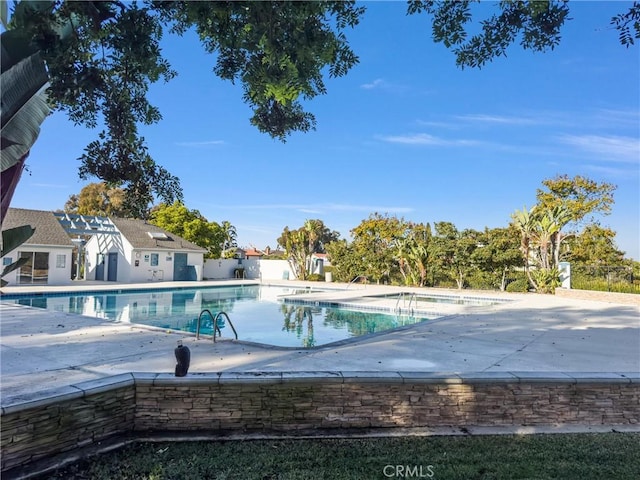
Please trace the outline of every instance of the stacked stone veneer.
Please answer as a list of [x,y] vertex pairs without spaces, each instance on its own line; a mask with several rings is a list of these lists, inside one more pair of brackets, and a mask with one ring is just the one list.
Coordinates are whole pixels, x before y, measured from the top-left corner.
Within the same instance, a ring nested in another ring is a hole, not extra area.
[[351,432],[358,429],[493,426],[624,425],[640,423],[640,374],[489,373],[470,375],[441,375],[430,373],[269,372],[265,373],[246,373],[198,374],[180,378],[165,374],[127,374],[68,387],[37,398],[19,400],[2,407],[2,472],[10,474],[27,471],[30,464],[47,457],[68,453],[115,436],[142,436],[151,432],[223,435],[230,433],[309,433],[340,429]]

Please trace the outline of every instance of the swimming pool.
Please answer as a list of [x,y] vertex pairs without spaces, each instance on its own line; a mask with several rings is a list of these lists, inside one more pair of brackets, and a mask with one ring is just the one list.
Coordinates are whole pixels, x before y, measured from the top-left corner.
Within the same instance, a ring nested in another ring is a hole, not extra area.
[[[440,315],[427,315],[415,316],[341,308],[324,305],[304,305],[284,302],[282,297],[311,292],[308,288],[255,285],[187,289],[69,293],[32,296],[17,295],[1,297],[2,301],[62,312],[86,315],[117,322],[139,324],[173,330],[195,333],[199,316],[203,309],[209,309],[214,315],[221,311],[227,313],[238,333],[239,340],[289,347],[311,347],[412,324],[435,318]],[[202,316],[201,333],[212,334],[212,319],[208,316]],[[223,338],[234,338],[229,326],[225,325],[221,329]]]

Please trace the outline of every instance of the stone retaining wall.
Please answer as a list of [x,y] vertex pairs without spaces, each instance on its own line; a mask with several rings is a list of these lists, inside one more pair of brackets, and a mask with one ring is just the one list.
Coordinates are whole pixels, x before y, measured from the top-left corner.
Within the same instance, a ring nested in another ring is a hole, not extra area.
[[22,477],[32,463],[44,458],[67,453],[111,437],[152,432],[206,432],[213,433],[314,431],[321,436],[323,431],[419,427],[606,425],[637,425],[640,421],[640,374],[487,373],[464,376],[427,373],[363,372],[272,372],[268,373],[246,373],[196,374],[178,378],[165,374],[129,374],[70,387],[30,401],[2,407],[2,478]]
[[33,398],[24,402],[2,407],[0,440],[1,450],[2,479],[7,478],[4,473],[16,467],[21,467],[64,452],[70,452],[99,442],[104,439],[129,432],[134,424],[135,416],[135,383],[132,375],[119,375],[104,380],[85,383],[52,391],[40,398]]

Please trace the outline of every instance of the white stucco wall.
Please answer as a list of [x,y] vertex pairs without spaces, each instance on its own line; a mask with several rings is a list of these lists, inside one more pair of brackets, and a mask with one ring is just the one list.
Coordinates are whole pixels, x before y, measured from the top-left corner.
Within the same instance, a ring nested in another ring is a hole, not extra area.
[[204,278],[212,280],[230,279],[234,278],[234,272],[236,268],[241,267],[245,268],[245,278],[250,279],[273,280],[283,280],[287,271],[288,279],[295,279],[295,276],[286,260],[243,259],[240,265],[237,259],[209,259],[205,261],[204,270]]
[[126,251],[130,252],[131,246],[121,235],[103,235],[100,234],[92,236],[85,246],[86,258],[86,280],[96,280],[97,254],[104,254],[104,280],[107,282],[109,265],[108,266],[108,253],[118,253],[117,276],[116,280],[120,282],[132,282],[130,268],[130,258],[127,258]]
[[[7,263],[13,263],[19,258],[22,251],[27,252],[44,252],[49,253],[48,264],[48,276],[47,285],[66,285],[71,283],[72,257],[73,247],[60,247],[38,246],[24,245],[11,252],[3,258],[2,263],[4,269],[5,257]],[[18,277],[19,269],[8,274],[8,275],[2,278],[11,285],[18,285]],[[58,254],[64,256],[64,267],[57,267],[57,258]]]

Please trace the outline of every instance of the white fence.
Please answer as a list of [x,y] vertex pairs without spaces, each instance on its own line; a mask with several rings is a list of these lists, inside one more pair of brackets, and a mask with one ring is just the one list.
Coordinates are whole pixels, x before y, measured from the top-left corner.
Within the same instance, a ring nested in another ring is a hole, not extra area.
[[243,259],[240,264],[238,259],[205,259],[203,278],[209,280],[215,280],[239,278],[267,280],[271,280],[296,279],[294,272],[290,268],[288,261],[284,260],[275,260]]

